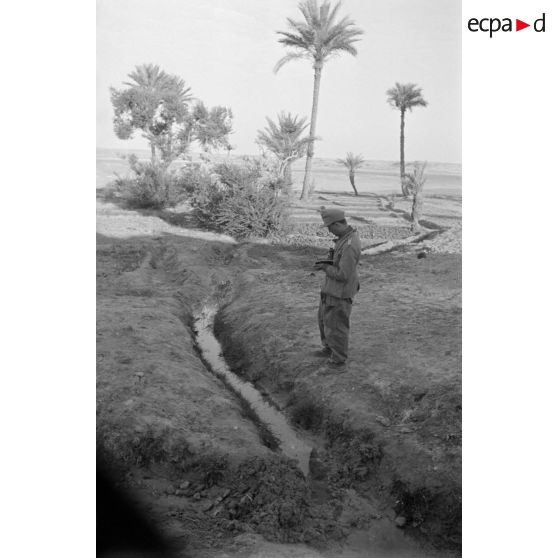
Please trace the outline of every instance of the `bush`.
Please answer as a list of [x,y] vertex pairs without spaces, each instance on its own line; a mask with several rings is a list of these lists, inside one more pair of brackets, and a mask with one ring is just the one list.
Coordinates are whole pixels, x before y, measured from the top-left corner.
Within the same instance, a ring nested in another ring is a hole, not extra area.
[[200,163],[193,163],[178,170],[173,174],[174,190],[183,198],[190,197],[203,188],[210,185],[212,181],[211,175]]
[[200,184],[192,196],[191,202],[195,208],[198,219],[202,224],[210,226],[238,238],[243,238],[252,236],[265,237],[285,230],[287,223],[287,205],[284,200],[278,197],[278,191],[283,186],[277,169],[266,161],[261,159],[246,159],[243,164],[221,163],[214,166],[214,181]]
[[136,156],[132,155],[128,159],[133,176],[124,178],[118,177],[115,183],[117,191],[126,201],[129,207],[160,209],[166,207],[172,207],[183,201],[204,185],[211,182],[211,175],[202,169],[200,165],[194,165],[176,170],[169,170],[165,163],[157,162],[140,162]]
[[131,169],[133,173],[134,177],[118,177],[115,182],[116,190],[127,203],[129,207],[136,208],[161,208],[166,204],[165,195],[165,176],[166,170],[161,164],[146,163],[142,163],[134,156],[130,156],[129,160]]

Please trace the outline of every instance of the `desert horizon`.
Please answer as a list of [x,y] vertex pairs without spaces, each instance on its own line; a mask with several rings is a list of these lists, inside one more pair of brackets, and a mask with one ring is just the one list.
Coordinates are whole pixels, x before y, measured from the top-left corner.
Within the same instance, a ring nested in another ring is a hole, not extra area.
[[[399,161],[366,160],[356,173],[356,181],[360,192],[395,193],[400,192]],[[131,173],[125,157],[135,153],[141,160],[149,160],[151,151],[144,149],[116,148],[104,148],[96,147],[97,188],[103,188],[119,176],[126,176]],[[427,180],[425,186],[425,193],[460,195],[462,186],[461,163],[428,162],[426,172]],[[317,156],[313,160],[312,178],[315,182],[316,191],[323,191],[327,192],[342,191],[352,192],[346,169],[333,158],[325,158]],[[298,192],[302,187],[305,159],[301,158],[292,164],[293,189]],[[255,157],[261,154],[228,154],[220,152],[209,155],[216,161],[238,161],[245,157]],[[192,151],[188,155],[195,161],[199,161],[201,153]],[[180,158],[171,165],[176,169],[185,160]],[[410,170],[415,161],[409,160],[406,165]]]
[[[97,159],[121,159],[120,155],[127,156],[131,154],[136,154],[142,159],[150,159],[150,150],[147,148],[113,147],[96,146],[96,155]],[[427,161],[429,169],[439,172],[445,172],[449,174],[461,174],[462,170],[462,163],[445,161]],[[379,159],[366,159],[362,168],[374,168],[374,170],[392,170],[399,171],[399,160],[395,159],[391,160],[378,158]],[[246,157],[256,157],[261,156],[261,152],[254,151],[250,153],[231,152],[230,156],[222,152],[217,152],[209,155],[217,159],[225,159],[229,158],[236,160]],[[321,157],[317,154],[313,160],[313,164],[328,164],[339,168],[339,170],[343,170],[343,166],[336,162],[337,158],[331,157]],[[293,163],[293,170],[304,169],[305,158],[300,158]],[[204,152],[192,150],[188,155],[193,156],[196,160]],[[419,159],[407,160],[406,166],[410,166],[416,161],[423,161]]]

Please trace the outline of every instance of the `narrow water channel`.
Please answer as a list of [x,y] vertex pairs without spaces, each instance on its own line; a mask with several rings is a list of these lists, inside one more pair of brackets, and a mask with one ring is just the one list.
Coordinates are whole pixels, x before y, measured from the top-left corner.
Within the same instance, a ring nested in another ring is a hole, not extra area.
[[[284,415],[266,400],[258,390],[251,384],[242,380],[230,370],[223,357],[221,345],[212,333],[217,306],[207,304],[195,318],[194,325],[195,340],[204,360],[212,372],[224,382],[240,397],[248,403],[260,419],[279,442],[279,448],[287,458],[295,459],[304,475],[308,477],[310,453],[312,449],[293,429]],[[326,551],[322,554],[308,548],[308,556],[319,558],[367,558],[371,556],[378,558],[458,558],[452,553],[447,554],[431,549],[423,548],[410,538],[387,517],[374,521],[366,528],[353,530],[343,546],[337,549]],[[292,556],[290,545],[274,545],[274,556],[283,557]]]
[[242,380],[230,370],[222,355],[222,347],[213,334],[214,319],[217,311],[217,306],[208,305],[195,317],[194,328],[197,343],[203,358],[210,368],[212,372],[222,379],[238,395],[249,404],[262,422],[278,441],[280,450],[286,456],[297,461],[301,470],[306,477],[308,474],[310,453],[313,448],[302,440],[290,425],[285,415],[265,400],[261,393],[251,384]]

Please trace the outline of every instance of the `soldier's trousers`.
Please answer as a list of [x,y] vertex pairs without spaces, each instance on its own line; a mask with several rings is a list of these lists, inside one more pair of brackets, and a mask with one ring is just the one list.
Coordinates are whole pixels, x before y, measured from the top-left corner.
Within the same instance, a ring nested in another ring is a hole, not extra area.
[[318,313],[318,321],[322,345],[331,350],[333,360],[340,362],[345,362],[348,356],[350,316],[353,302],[349,299],[343,299],[323,294],[322,292]]

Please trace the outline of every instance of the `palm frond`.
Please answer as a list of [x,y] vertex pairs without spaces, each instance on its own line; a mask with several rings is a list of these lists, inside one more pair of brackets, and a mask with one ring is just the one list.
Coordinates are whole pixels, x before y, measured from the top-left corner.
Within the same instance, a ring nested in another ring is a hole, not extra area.
[[339,1],[329,12],[326,16],[325,19],[325,23],[327,27],[331,27],[334,25],[333,23],[341,6],[341,2]]
[[304,58],[308,57],[305,52],[291,52],[286,55],[277,62],[273,70],[275,74],[287,63],[292,60]]
[[306,56],[313,58],[315,62],[322,63],[335,54],[346,52],[356,57],[357,51],[353,44],[359,40],[363,33],[347,15],[336,22],[341,3],[339,2],[332,8],[330,2],[326,0],[318,7],[317,0],[306,0],[298,4],[299,9],[303,16],[303,20],[299,21],[292,18],[287,18],[288,31],[279,31],[280,38],[279,42],[285,46],[294,48],[299,56],[283,57],[276,66],[277,68],[296,58],[303,58],[300,54],[304,52]]
[[343,165],[348,168],[350,172],[355,172],[355,170],[364,164],[365,160],[362,155],[356,155],[349,151],[344,159],[337,159],[336,162]]
[[290,113],[281,112],[277,116],[277,124],[266,116],[267,127],[262,130],[258,131],[256,142],[277,156],[281,161],[292,160],[303,156],[304,150],[311,138],[308,136],[303,137],[302,134],[308,127],[305,117],[299,117]]
[[422,96],[422,89],[413,83],[403,84],[396,82],[395,87],[390,88],[386,92],[388,103],[394,107],[399,109],[404,112],[407,110],[412,111],[412,107],[421,106],[427,107],[428,103]]
[[417,192],[417,190],[421,189],[426,181],[425,170],[427,166],[427,162],[426,161],[422,162],[415,162],[412,173],[405,173],[405,179],[409,188],[411,192]]

